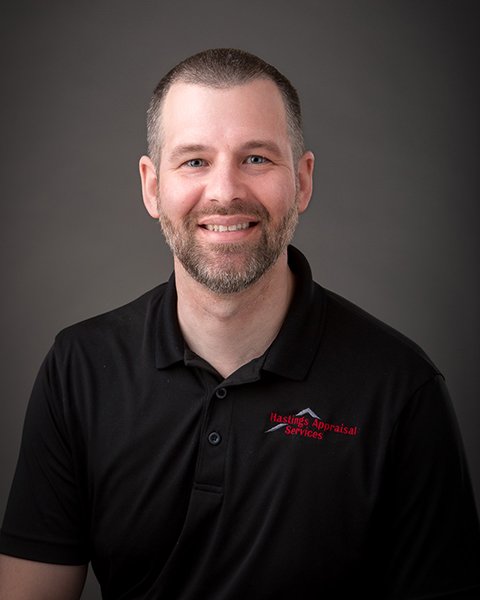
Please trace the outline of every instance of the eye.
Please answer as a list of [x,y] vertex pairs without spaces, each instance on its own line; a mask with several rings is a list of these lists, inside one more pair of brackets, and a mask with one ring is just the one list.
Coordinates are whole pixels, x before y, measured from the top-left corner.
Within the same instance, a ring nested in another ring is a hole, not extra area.
[[252,156],[248,156],[246,160],[247,164],[251,164],[256,165],[264,164],[268,162],[270,162],[268,158],[258,155],[250,155]]
[[184,165],[188,167],[196,168],[205,166],[206,162],[202,159],[196,158],[195,159],[191,159],[185,162]]

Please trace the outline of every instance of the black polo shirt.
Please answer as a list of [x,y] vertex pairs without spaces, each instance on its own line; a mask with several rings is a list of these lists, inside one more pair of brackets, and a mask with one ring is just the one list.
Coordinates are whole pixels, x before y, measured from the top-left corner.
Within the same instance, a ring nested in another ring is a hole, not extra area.
[[[291,598],[350,598],[365,593],[371,598],[474,598],[479,591],[480,533],[464,452],[454,414],[442,376],[421,349],[405,337],[342,298],[313,282],[307,260],[291,246],[288,259],[297,281],[294,299],[280,333],[264,355],[245,365],[225,380],[209,365],[186,348],[177,322],[175,277],[129,304],[60,331],[38,374],[29,403],[19,459],[0,538],[0,552],[34,560],[66,564],[92,563],[105,599],[220,600]],[[453,592],[471,589],[463,596]]]

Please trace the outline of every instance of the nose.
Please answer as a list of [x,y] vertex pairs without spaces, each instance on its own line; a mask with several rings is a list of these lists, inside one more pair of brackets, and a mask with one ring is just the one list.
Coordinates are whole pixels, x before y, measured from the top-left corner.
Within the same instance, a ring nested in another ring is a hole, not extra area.
[[245,195],[245,186],[240,168],[232,162],[226,160],[219,162],[210,168],[205,188],[205,195],[206,199],[212,202],[217,202],[221,204],[227,204],[233,201],[243,199]]

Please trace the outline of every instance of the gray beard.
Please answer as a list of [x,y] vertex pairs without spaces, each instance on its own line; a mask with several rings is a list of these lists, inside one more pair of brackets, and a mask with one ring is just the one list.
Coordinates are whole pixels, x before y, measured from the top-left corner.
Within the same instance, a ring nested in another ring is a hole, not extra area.
[[296,201],[276,229],[272,231],[270,217],[266,210],[238,204],[232,209],[222,209],[216,208],[214,214],[219,215],[238,214],[242,212],[259,216],[263,227],[261,238],[253,245],[247,242],[214,244],[204,247],[194,237],[198,215],[189,216],[185,220],[182,227],[176,228],[168,217],[160,210],[159,222],[167,244],[174,255],[193,279],[206,287],[215,294],[223,295],[237,293],[246,289],[260,279],[286,249],[293,237],[298,221],[298,211]]

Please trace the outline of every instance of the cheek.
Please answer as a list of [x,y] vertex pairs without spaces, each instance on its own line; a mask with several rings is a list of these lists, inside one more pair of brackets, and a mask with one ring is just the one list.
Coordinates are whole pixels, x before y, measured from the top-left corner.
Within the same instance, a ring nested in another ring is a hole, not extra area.
[[274,177],[270,180],[264,180],[261,186],[258,187],[256,191],[258,197],[266,207],[270,213],[282,212],[289,208],[295,202],[296,196],[296,187],[295,180],[287,177],[279,179]]
[[168,215],[171,219],[180,218],[188,214],[197,204],[201,195],[200,186],[180,181],[173,182],[169,181],[160,182],[158,196],[158,205],[159,211],[163,212]]

